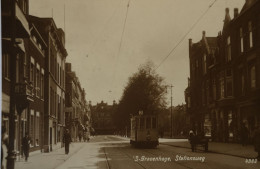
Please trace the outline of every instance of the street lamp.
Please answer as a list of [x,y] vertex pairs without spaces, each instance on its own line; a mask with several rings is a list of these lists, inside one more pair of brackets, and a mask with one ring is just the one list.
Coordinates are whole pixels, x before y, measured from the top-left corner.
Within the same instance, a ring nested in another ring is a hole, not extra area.
[[173,129],[173,121],[172,108],[172,87],[174,87],[172,84],[171,85],[167,85],[166,88],[166,93],[167,91],[167,87],[170,87],[171,91],[171,109],[170,107],[171,113],[171,118],[170,122],[171,122],[170,132],[170,136],[172,139],[173,135],[173,131],[172,133]]

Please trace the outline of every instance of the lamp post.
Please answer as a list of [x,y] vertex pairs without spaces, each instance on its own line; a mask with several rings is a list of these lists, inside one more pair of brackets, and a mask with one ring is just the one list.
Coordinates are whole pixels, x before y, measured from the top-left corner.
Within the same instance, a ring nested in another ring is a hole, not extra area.
[[16,19],[15,4],[15,0],[11,0],[10,2],[11,16],[11,47],[10,64],[9,68],[10,70],[10,98],[9,117],[9,144],[8,149],[7,164],[7,168],[10,169],[14,169],[15,161],[16,157],[16,153],[14,149],[15,131],[15,101],[16,103],[15,95],[15,91],[16,73],[16,69],[15,71],[16,65],[16,52],[15,47],[16,27]]
[[170,132],[170,136],[172,139],[173,135],[173,121],[172,108],[172,97],[173,99],[172,94],[172,88],[175,87],[171,84],[172,85],[167,85],[166,88],[166,93],[167,91],[167,87],[170,87],[171,91],[171,105],[170,110],[171,118],[170,122],[171,122]]

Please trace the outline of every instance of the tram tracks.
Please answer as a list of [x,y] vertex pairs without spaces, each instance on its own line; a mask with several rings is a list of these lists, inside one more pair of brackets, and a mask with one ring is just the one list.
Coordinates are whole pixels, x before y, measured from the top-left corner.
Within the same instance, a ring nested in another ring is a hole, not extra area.
[[[163,156],[171,156],[172,158],[172,152],[166,152],[159,149],[134,149],[130,147],[113,147],[116,148],[119,152],[119,153],[125,156],[129,159],[130,159],[136,164],[142,168],[145,169],[149,169],[155,165],[152,163],[141,161],[135,160],[134,157],[137,156],[150,156],[154,157]],[[170,161],[172,162],[177,165],[178,165],[182,168],[184,168],[193,169],[193,168],[187,165],[178,162],[173,159]],[[105,153],[107,165],[107,169],[113,169],[110,164],[108,155],[104,147],[103,149],[104,153]],[[164,167],[165,168],[171,168],[175,165],[165,163],[161,163]],[[155,152],[152,150],[156,150],[160,152],[162,153]],[[184,153],[183,155],[185,155]]]

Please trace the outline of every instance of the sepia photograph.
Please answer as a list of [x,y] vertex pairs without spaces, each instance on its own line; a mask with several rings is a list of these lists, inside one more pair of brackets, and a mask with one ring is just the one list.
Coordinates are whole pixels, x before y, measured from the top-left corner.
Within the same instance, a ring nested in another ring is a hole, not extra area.
[[260,169],[260,0],[1,0],[1,43],[1,74],[1,114],[0,118],[1,132],[1,169],[221,169]]

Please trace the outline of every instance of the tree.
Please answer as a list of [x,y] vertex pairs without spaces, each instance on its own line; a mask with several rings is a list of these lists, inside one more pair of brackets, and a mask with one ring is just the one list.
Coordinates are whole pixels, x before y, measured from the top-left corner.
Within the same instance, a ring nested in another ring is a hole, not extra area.
[[164,79],[155,72],[153,62],[148,62],[139,67],[138,71],[132,75],[129,79],[119,103],[117,112],[116,117],[118,123],[117,126],[120,127],[130,126],[130,115],[136,115],[141,110],[145,114],[157,114],[161,110],[166,107],[166,101],[165,97],[166,89],[164,83]]

